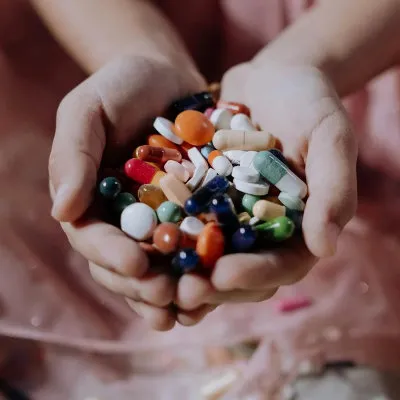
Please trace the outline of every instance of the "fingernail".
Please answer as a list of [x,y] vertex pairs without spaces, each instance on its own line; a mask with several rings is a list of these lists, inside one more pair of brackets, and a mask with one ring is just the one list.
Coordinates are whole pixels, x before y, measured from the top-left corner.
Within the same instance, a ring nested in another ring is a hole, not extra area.
[[63,185],[59,186],[55,193],[53,201],[53,204],[51,212],[52,217],[58,220],[61,218],[61,212],[65,204],[65,200],[67,199],[69,190],[69,186],[66,184],[61,184]]
[[334,223],[330,223],[327,228],[327,238],[330,249],[330,254],[328,255],[333,256],[336,252],[338,239],[341,232],[341,231],[340,227],[336,224]]

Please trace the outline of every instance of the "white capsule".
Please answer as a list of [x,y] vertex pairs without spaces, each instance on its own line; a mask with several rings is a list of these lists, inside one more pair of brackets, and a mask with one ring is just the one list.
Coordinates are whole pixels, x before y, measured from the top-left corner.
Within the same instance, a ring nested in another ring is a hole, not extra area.
[[174,143],[179,145],[183,143],[183,139],[174,134],[173,130],[174,126],[172,122],[165,118],[161,117],[157,117],[154,122],[153,126],[157,131],[159,133],[167,139]]
[[201,184],[201,186],[204,186],[216,176],[218,175],[216,171],[212,168],[209,168]]
[[216,130],[223,129],[230,129],[232,114],[228,109],[217,109],[212,112],[212,113],[210,117],[210,121],[214,126]]
[[241,150],[229,150],[227,151],[223,151],[223,154],[233,163],[231,164],[239,165],[241,157],[248,152]]
[[190,180],[186,182],[186,185],[189,190],[193,191],[199,186],[205,175],[208,168],[202,165],[198,167],[196,167],[196,168],[193,175]]
[[185,169],[183,165],[173,160],[169,160],[165,163],[164,168],[165,172],[175,175],[180,181],[185,182],[189,179],[190,175],[188,171]]
[[231,163],[228,158],[222,155],[218,156],[216,156],[212,161],[211,165],[218,175],[225,176],[229,176],[231,173],[233,168]]
[[269,185],[266,182],[260,181],[257,183],[251,183],[242,181],[235,179],[234,178],[233,183],[237,190],[244,193],[253,195],[260,196],[268,194],[269,189]]
[[305,202],[298,197],[294,196],[284,192],[281,192],[278,197],[278,198],[283,205],[290,209],[300,211],[304,211],[305,207]]
[[194,165],[197,168],[201,166],[201,167],[205,168],[204,174],[208,167],[208,164],[200,152],[196,147],[192,147],[187,153],[190,160]]
[[235,130],[243,130],[253,132],[253,131],[257,131],[256,127],[253,125],[249,117],[245,114],[240,113],[233,116],[230,122],[230,129]]
[[255,169],[248,167],[235,166],[232,171],[232,176],[238,180],[247,182],[254,183],[258,182],[260,178],[260,174]]
[[257,217],[252,217],[249,221],[249,225],[252,226],[253,226],[260,222],[261,220]]
[[255,169],[253,165],[253,160],[255,156],[256,156],[258,152],[254,151],[247,151],[240,159],[240,166],[243,167],[248,167],[253,168]]
[[190,216],[185,218],[182,222],[180,226],[180,230],[187,234],[190,238],[195,239],[199,236],[204,227],[204,223],[197,218],[195,217]]
[[139,241],[143,241],[151,237],[152,234],[157,225],[157,218],[156,214],[152,208],[147,205],[143,203],[138,202],[130,205],[123,210],[120,221],[121,230],[134,239]]

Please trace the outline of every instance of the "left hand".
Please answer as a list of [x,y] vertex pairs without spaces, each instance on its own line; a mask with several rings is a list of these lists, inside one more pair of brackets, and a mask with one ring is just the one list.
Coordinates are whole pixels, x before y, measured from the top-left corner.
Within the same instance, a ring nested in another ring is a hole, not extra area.
[[340,232],[355,213],[357,200],[356,164],[357,154],[357,145],[348,117],[335,90],[326,76],[317,68],[310,66],[293,66],[273,62],[258,68],[246,63],[235,67],[227,72],[223,78],[221,99],[245,104],[251,109],[253,121],[278,138],[293,170],[301,176],[305,175],[309,192],[303,223],[303,238],[296,238],[277,250],[262,251],[256,254],[235,254],[224,256],[217,262],[210,281],[193,274],[184,275],[178,284],[177,303],[182,310],[195,309],[203,304],[216,305],[227,302],[256,302],[263,301],[273,296],[281,285],[293,284],[304,277],[320,257],[332,256],[336,250],[336,245]]

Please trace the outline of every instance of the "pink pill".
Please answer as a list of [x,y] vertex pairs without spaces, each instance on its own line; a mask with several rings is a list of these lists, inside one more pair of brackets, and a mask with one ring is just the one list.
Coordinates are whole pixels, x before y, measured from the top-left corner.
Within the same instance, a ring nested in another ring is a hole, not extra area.
[[278,311],[283,313],[295,311],[301,309],[306,308],[312,305],[313,301],[310,297],[304,296],[299,295],[291,298],[285,298],[279,301],[277,305],[277,307]]
[[181,164],[188,172],[190,177],[192,177],[194,173],[195,169],[195,167],[193,163],[187,160],[182,160]]
[[176,161],[172,160],[170,160],[165,163],[164,168],[165,172],[175,175],[176,178],[183,182],[185,182],[189,179],[190,175],[187,169],[182,165]]

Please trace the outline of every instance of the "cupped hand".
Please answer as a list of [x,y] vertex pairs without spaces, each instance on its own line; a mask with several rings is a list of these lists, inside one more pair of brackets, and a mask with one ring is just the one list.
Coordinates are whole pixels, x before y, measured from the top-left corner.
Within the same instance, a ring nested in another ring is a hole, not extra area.
[[163,61],[131,55],[111,62],[86,80],[67,95],[60,104],[57,115],[56,131],[49,163],[50,189],[53,200],[52,214],[61,224],[72,246],[88,260],[91,274],[95,280],[110,290],[126,297],[129,305],[141,315],[156,329],[170,329],[175,321],[175,315],[168,307],[175,295],[176,282],[166,274],[150,271],[148,258],[139,245],[117,228],[102,221],[88,211],[93,201],[99,168],[122,164],[132,153],[132,142],[140,139],[139,135],[152,118],[161,114],[171,102],[188,94],[205,90],[205,82],[197,72],[187,71]]
[[218,261],[209,281],[195,275],[184,276],[179,283],[177,295],[179,307],[184,310],[194,309],[203,304],[218,304],[226,302],[258,302],[270,298],[280,286],[294,283],[303,278],[319,258],[334,255],[339,234],[355,212],[357,200],[356,170],[357,144],[348,118],[339,98],[327,77],[319,70],[310,66],[294,66],[271,62],[259,68],[247,63],[235,67],[227,72],[222,83],[221,99],[244,103],[251,109],[253,121],[264,130],[271,132],[279,141],[292,169],[307,181],[309,193],[303,220],[303,238],[295,238],[276,250],[267,250],[254,254],[237,254],[224,256]]

